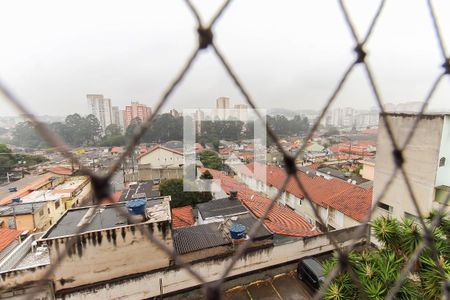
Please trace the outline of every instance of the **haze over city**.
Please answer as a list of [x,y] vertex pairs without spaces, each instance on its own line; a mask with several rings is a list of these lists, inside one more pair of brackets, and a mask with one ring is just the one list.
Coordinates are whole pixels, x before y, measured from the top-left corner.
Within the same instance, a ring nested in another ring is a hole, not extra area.
[[[86,94],[99,93],[107,95],[115,105],[123,106],[132,101],[138,101],[152,107],[174,76],[182,66],[197,43],[195,19],[182,1],[134,1],[131,6],[115,1],[75,1],[62,3],[57,1],[11,1],[1,3],[0,32],[3,41],[0,59],[0,79],[17,94],[32,111],[39,115],[65,115],[75,112],[86,113]],[[216,41],[259,106],[264,108],[321,109],[346,67],[354,58],[352,38],[336,2],[320,1],[288,1],[276,7],[274,1],[242,1],[232,3],[214,29]],[[389,1],[368,44],[369,56],[384,101],[394,103],[423,100],[433,80],[441,71],[442,62],[425,1]],[[202,52],[165,109],[178,108],[213,107],[217,96],[229,96],[236,103],[242,103],[243,99],[211,51]],[[336,106],[367,109],[376,105],[361,69],[359,67],[351,76],[336,102]],[[348,1],[349,10],[361,36],[364,34],[379,1]],[[450,2],[441,0],[435,3],[444,39],[450,41]],[[429,107],[442,110],[448,107],[449,84],[441,84]],[[221,1],[195,1],[205,23],[213,16]],[[1,97],[0,116],[17,114]],[[397,21],[400,14],[403,21]]]

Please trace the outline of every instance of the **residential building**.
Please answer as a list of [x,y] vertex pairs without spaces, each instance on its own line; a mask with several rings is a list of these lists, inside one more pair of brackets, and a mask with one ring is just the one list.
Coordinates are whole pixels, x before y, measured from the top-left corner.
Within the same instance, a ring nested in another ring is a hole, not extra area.
[[138,118],[142,121],[144,121],[151,116],[152,112],[151,108],[145,105],[146,104],[141,104],[138,102],[133,102],[132,100],[131,104],[126,106],[125,109],[125,128],[127,128],[130,124],[132,119]]
[[118,106],[112,106],[112,124],[114,124],[120,127],[122,131],[124,130],[124,126],[123,113],[119,108]]
[[138,164],[141,166],[145,165],[145,166],[153,168],[153,169],[158,168],[181,168],[184,162],[184,158],[183,153],[173,149],[165,147],[161,145],[157,145],[151,149],[147,152],[137,157]]
[[36,232],[46,230],[50,225],[50,220],[51,220],[47,205],[48,202],[34,202],[30,203],[14,203],[7,205],[0,206],[0,220],[1,228],[5,228],[14,229],[22,231]]
[[89,113],[97,117],[98,120],[103,131],[105,130],[108,125],[112,124],[112,113],[111,100],[107,98],[100,94],[88,94],[87,97]]
[[237,104],[233,106],[236,112],[236,118],[241,121],[246,122],[248,118],[248,106],[245,104]]
[[229,117],[229,113],[228,109],[230,109],[230,98],[226,97],[220,97],[216,99],[216,116],[214,116],[220,119],[220,120],[224,120],[228,118]]
[[[280,205],[288,207],[304,218],[311,224],[323,229],[327,227],[332,230],[355,226],[363,223],[367,217],[370,209],[372,196],[372,188],[366,189],[340,179],[335,178],[307,168],[303,168],[297,172],[297,176],[303,188],[300,188],[295,180],[291,178],[286,186],[279,199]],[[287,175],[284,169],[271,165],[266,166],[266,174],[253,173],[255,163],[250,164],[237,168],[237,175],[240,180],[254,190],[265,194],[271,197],[275,197],[282,188]],[[313,206],[319,213],[322,220],[316,216]]]
[[[402,156],[404,160],[403,166],[411,188],[421,213],[426,217],[434,208],[438,208],[446,197],[446,191],[450,185],[450,126],[450,114],[426,114],[421,116],[410,142],[403,151]],[[378,205],[375,216],[386,215],[398,218],[410,217],[415,218],[419,217],[404,177],[399,171],[392,179],[392,175],[398,167],[393,156],[393,147],[384,118],[380,118],[378,133],[376,164],[374,180],[374,201],[381,199]],[[403,146],[418,117],[418,114],[394,113],[386,113],[385,116],[397,145]],[[449,210],[448,203],[445,209]],[[386,188],[389,183],[390,187]]]

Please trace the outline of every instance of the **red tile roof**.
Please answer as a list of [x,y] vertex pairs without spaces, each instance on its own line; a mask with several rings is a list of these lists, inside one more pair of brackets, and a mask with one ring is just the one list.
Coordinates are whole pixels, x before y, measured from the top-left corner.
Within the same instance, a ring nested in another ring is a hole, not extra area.
[[15,240],[19,237],[22,232],[18,230],[4,228],[0,228],[0,252],[2,251]]
[[365,189],[357,186],[353,186],[352,188],[330,197],[329,202],[329,206],[332,207],[346,215],[360,222],[367,221],[366,218],[371,207],[372,200],[373,188],[369,189]]
[[[302,217],[290,209],[278,203],[275,203],[265,220],[264,223],[269,230],[276,234],[292,236],[307,236],[319,234],[321,232],[315,228]],[[228,194],[232,189],[238,192],[238,199],[257,217],[261,217],[271,202],[272,200],[254,191],[244,184],[239,182],[233,178],[228,176],[217,170],[208,169],[214,179],[220,179],[222,189]],[[202,172],[207,169],[203,169]]]
[[116,147],[112,147],[111,152],[112,153],[119,154],[124,152],[124,151],[123,147],[114,146]]
[[55,167],[47,169],[47,172],[50,172],[59,175],[71,175],[73,174],[72,169],[64,167],[58,166],[56,167]]
[[193,214],[192,206],[188,205],[189,206],[185,206],[176,208],[172,208],[172,225],[173,229],[184,227],[192,226],[195,222]]
[[[323,207],[331,207],[356,220],[361,221],[368,215],[372,201],[372,189],[366,190],[339,179],[333,178],[329,179],[319,176],[311,176],[299,170],[297,170],[297,176],[304,189],[300,188],[294,178],[291,178],[286,186],[285,190],[300,199],[306,198]],[[266,179],[263,174],[257,172],[253,175],[248,171],[253,171],[255,163],[247,164],[247,168],[240,168],[245,175],[254,177],[259,180],[263,181],[268,185],[276,188],[281,189],[287,174],[284,169],[271,165],[266,165]]]

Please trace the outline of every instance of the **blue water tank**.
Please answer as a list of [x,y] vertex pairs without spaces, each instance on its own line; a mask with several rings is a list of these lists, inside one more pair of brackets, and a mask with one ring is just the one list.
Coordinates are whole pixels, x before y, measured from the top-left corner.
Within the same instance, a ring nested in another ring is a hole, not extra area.
[[147,203],[148,202],[144,199],[134,199],[127,202],[126,205],[127,208],[130,213],[136,215],[141,215],[145,214],[145,210]]
[[8,192],[17,192],[17,187],[11,187],[7,189],[10,191]]
[[240,239],[245,238],[246,234],[246,228],[244,225],[240,224],[232,224],[230,228],[230,234],[232,239]]
[[20,203],[21,202],[21,198],[19,197],[15,197],[13,198],[12,199],[12,203]]

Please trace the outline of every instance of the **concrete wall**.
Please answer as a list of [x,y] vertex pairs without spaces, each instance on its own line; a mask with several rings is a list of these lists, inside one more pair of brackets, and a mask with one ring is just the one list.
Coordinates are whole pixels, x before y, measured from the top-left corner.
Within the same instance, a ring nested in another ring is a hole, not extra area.
[[365,179],[373,181],[374,180],[375,172],[375,164],[371,162],[363,161],[362,162],[363,166],[361,170],[360,171],[360,175]]
[[140,165],[137,173],[131,174],[125,174],[125,179],[128,181],[145,181],[155,179],[179,179],[183,178],[183,168],[177,168],[157,169],[153,169],[146,165]]
[[450,187],[450,116],[446,116],[444,120],[444,124],[442,134],[438,159],[445,158],[446,161],[444,166],[438,167],[436,178],[436,186],[445,185]]
[[[434,190],[439,158],[439,146],[441,142],[443,123],[443,116],[423,116],[420,121],[413,137],[409,145],[404,152],[404,166],[411,183],[415,196],[418,201],[421,210],[425,215],[430,212],[434,198]],[[402,218],[406,212],[417,216],[417,213],[413,205],[404,180],[399,171],[395,178],[394,178],[390,188],[386,192],[385,187],[396,167],[393,156],[393,148],[383,118],[380,118],[378,134],[376,164],[374,183],[374,200],[383,195],[382,202],[393,207],[392,216],[398,218]],[[409,115],[395,114],[397,115],[388,115],[389,122],[393,131],[394,138],[401,147],[404,143],[406,138],[417,116]]]
[[[68,251],[63,261],[52,273],[50,278],[53,282],[56,291],[63,289],[71,288],[130,275],[168,267],[170,262],[170,258],[146,238],[145,230],[171,247],[172,243],[171,233],[168,222],[164,222],[133,226],[118,227],[106,230],[89,232],[78,236],[75,244],[71,249],[67,247],[70,236],[51,239],[44,239],[37,242],[41,244],[45,243],[48,245],[51,264],[55,265],[61,252]],[[22,285],[40,277],[34,277],[30,274],[36,271],[4,272],[0,284],[0,286],[7,289]],[[138,228],[142,228],[143,232]]]
[[[69,299],[109,299],[113,298],[130,299],[141,299],[160,295],[160,279],[162,284],[162,289],[164,294],[169,293],[199,285],[200,283],[189,274],[185,269],[174,267],[169,270],[148,273],[121,279],[115,282],[109,282],[91,286],[79,291],[62,291],[56,295],[60,298]],[[280,245],[256,250],[249,252],[237,261],[229,276],[237,275],[297,260],[303,257],[333,250],[333,247],[325,235],[320,235],[302,240],[297,240]],[[226,257],[214,258],[204,261],[192,261],[192,268],[197,271],[210,282],[219,279],[222,272],[225,266],[230,263],[231,257]],[[339,242],[341,246],[346,246],[354,235],[358,227],[354,227],[332,232],[332,234]]]
[[15,219],[16,225],[16,229],[23,231],[28,230],[30,233],[35,231],[42,231],[46,229],[50,226],[50,217],[47,208],[48,202],[39,209],[35,211],[34,214],[29,214],[5,216],[0,216],[0,221],[4,221],[3,226],[4,228],[8,228],[8,221],[11,219]]

